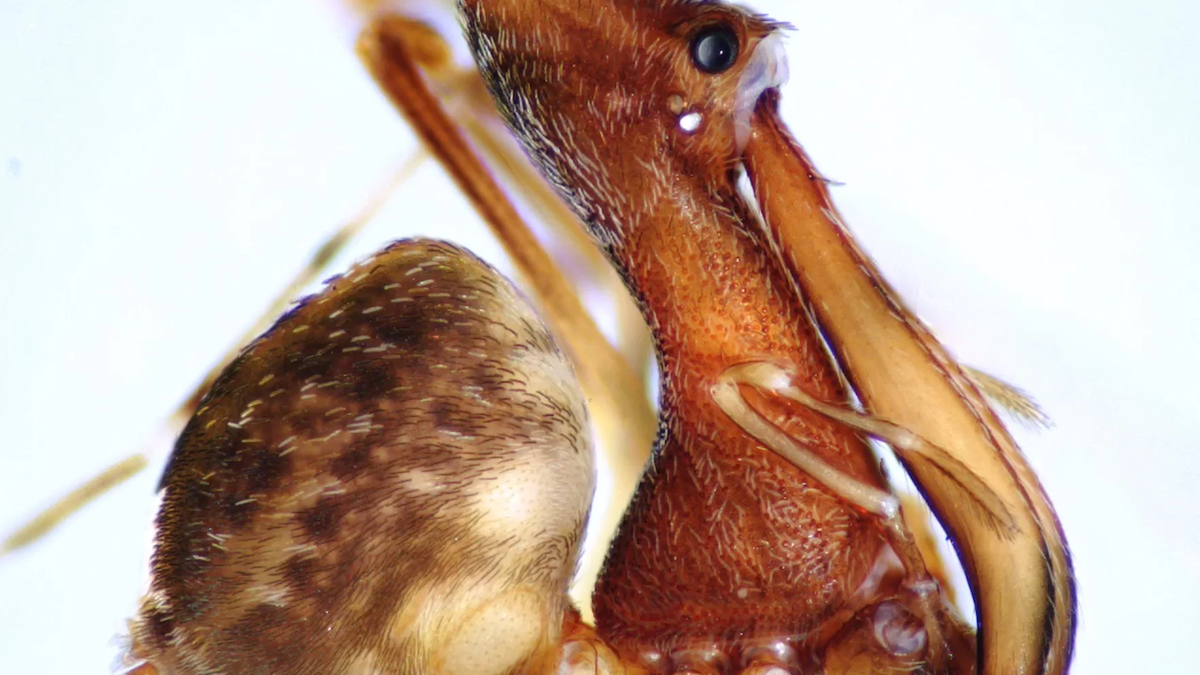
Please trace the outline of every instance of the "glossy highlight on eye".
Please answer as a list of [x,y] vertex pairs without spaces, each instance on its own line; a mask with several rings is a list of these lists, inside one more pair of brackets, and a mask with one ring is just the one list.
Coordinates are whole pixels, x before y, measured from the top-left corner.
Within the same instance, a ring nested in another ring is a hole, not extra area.
[[724,72],[731,68],[737,61],[739,53],[738,35],[731,27],[723,25],[717,25],[700,30],[691,40],[691,55],[693,64],[701,71],[710,74],[716,74]]

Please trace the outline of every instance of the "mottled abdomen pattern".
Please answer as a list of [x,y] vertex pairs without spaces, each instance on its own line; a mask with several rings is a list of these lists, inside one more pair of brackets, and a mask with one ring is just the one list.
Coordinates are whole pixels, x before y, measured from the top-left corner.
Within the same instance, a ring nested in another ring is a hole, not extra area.
[[400,241],[330,282],[324,291],[303,301],[244,351],[220,377],[179,439],[163,479],[150,589],[133,624],[132,657],[149,663],[148,673],[205,673],[510,673],[540,667],[556,655],[566,599],[593,488],[594,472],[585,407],[571,367],[525,299],[498,273],[462,249],[438,241]]

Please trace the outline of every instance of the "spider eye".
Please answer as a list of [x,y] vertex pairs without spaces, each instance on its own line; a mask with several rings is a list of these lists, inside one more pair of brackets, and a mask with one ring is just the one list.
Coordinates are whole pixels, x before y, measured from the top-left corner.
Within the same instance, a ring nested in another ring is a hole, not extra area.
[[735,31],[727,25],[719,24],[702,29],[691,40],[691,57],[694,64],[701,71],[710,74],[716,74],[726,71],[736,63],[739,51],[738,37]]

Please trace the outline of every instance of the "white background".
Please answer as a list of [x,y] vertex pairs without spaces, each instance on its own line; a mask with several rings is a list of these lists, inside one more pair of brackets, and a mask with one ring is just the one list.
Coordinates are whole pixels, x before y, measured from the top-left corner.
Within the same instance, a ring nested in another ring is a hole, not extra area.
[[[1192,2],[795,2],[759,5],[798,26],[790,41],[792,82],[785,93],[786,117],[826,175],[847,184],[833,192],[848,222],[910,302],[962,359],[1033,391],[1057,423],[1050,431],[1017,433],[1056,503],[1076,555],[1082,613],[1075,673],[1186,672],[1200,661],[1200,527],[1196,523],[1197,339],[1200,335],[1200,204],[1200,12]],[[196,3],[6,0],[0,12],[0,531],[10,528],[103,466],[138,448],[332,226],[354,213],[413,143],[353,59],[350,31],[320,2],[210,0]],[[75,519],[35,549],[0,562],[0,673],[104,673],[118,652],[109,642],[135,604],[155,477],[148,473]],[[469,211],[429,167],[364,236],[351,258],[398,236],[422,233],[457,239],[497,262],[499,251],[478,234]]]

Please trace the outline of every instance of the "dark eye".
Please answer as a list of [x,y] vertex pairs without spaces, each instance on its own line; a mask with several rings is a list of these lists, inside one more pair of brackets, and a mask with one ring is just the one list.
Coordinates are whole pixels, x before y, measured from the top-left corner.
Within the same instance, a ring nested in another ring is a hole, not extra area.
[[726,25],[715,25],[700,30],[691,40],[691,57],[694,64],[701,71],[710,74],[715,74],[726,71],[735,64],[737,59],[739,50],[738,37],[735,31]]

